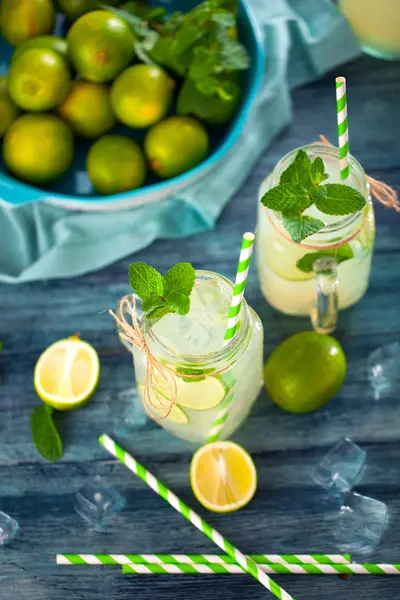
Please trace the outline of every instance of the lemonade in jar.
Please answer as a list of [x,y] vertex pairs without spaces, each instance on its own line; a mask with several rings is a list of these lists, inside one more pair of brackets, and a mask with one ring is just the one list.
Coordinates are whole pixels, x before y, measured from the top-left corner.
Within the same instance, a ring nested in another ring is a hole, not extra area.
[[257,314],[242,299],[239,315],[239,325],[236,335],[224,346],[224,341],[234,287],[231,281],[214,272],[193,270],[195,281],[189,297],[190,307],[187,313],[148,311],[148,304],[135,295],[125,297],[120,304],[116,315],[121,324],[133,315],[136,319],[141,343],[131,343],[120,326],[119,330],[122,341],[133,352],[137,389],[147,412],[158,424],[178,437],[200,444],[207,442],[216,423],[221,420],[219,439],[226,439],[244,422],[259,394],[262,385],[263,371],[263,327]]
[[[322,332],[328,332],[334,329],[338,309],[344,309],[358,302],[366,291],[369,279],[375,232],[374,215],[366,174],[356,159],[350,156],[350,175],[344,183],[340,177],[338,149],[321,143],[294,150],[282,158],[260,187],[257,232],[257,263],[262,292],[268,302],[275,308],[287,314],[300,316],[311,315],[316,329]],[[279,190],[284,188],[286,197],[279,197]]]

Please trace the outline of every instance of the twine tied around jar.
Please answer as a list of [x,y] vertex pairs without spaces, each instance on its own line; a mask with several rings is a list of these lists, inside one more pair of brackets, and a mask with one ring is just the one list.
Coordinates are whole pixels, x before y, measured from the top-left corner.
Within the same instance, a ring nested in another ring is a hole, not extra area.
[[[396,212],[400,212],[400,202],[396,191],[390,186],[367,175],[367,180],[369,184],[371,193],[380,203],[389,208],[393,208]],[[328,146],[333,146],[333,144],[322,134],[319,136],[322,143]]]
[[[176,402],[177,392],[177,386],[176,381],[173,375],[166,366],[162,365],[152,353],[148,345],[137,318],[136,313],[136,299],[132,295],[132,303],[125,296],[120,303],[121,317],[118,317],[111,309],[109,312],[113,317],[121,329],[119,332],[120,337],[129,343],[135,346],[142,351],[145,357],[146,365],[146,370],[144,382],[143,401],[146,412],[152,417],[167,418]],[[165,414],[159,415],[155,415],[149,410],[149,406],[153,407],[158,413],[165,409]],[[131,318],[131,325],[127,320],[124,315],[124,307]],[[161,390],[164,387],[170,393],[166,396]]]
[[[127,342],[135,346],[144,353],[146,364],[146,372],[144,381],[143,400],[145,410],[151,417],[163,419],[168,417],[176,403],[178,390],[176,378],[182,378],[186,380],[200,380],[206,377],[220,375],[231,368],[231,363],[222,368],[208,373],[203,371],[197,374],[185,372],[184,368],[178,371],[160,362],[151,351],[143,333],[136,315],[136,300],[133,294],[130,301],[127,296],[122,299],[120,306],[120,317],[111,310],[108,311],[120,327],[119,336]],[[129,315],[131,323],[126,319],[124,308]],[[149,410],[149,406],[153,407],[157,414]],[[159,414],[162,410],[165,414]]]

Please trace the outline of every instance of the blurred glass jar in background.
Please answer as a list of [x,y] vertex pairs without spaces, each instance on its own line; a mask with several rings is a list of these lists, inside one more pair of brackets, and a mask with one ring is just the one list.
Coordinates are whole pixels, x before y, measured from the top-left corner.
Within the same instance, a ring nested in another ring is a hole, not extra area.
[[339,7],[344,16],[348,19],[353,31],[359,40],[363,50],[367,53],[380,58],[392,60],[400,59],[400,0],[339,0]]

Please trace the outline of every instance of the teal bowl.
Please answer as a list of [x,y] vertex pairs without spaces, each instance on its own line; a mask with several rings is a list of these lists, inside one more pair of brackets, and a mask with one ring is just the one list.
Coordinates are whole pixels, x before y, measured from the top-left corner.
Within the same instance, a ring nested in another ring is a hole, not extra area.
[[[251,67],[242,75],[242,101],[234,118],[224,127],[208,128],[210,135],[210,154],[200,165],[181,175],[167,180],[162,180],[154,176],[149,176],[142,188],[113,195],[101,196],[96,193],[87,175],[85,165],[87,152],[93,141],[77,140],[75,156],[73,164],[63,177],[48,187],[39,188],[22,182],[9,174],[0,158],[0,200],[12,205],[19,205],[30,202],[39,201],[48,203],[73,210],[92,210],[99,211],[132,208],[159,201],[193,183],[202,177],[224,157],[240,135],[252,105],[259,91],[263,75],[265,58],[261,32],[253,13],[245,0],[241,0],[239,9],[238,22],[239,39],[246,46],[251,58]],[[8,70],[13,48],[0,37],[0,75],[5,75]],[[182,10],[186,11],[198,3],[194,0],[163,0],[169,11]],[[118,126],[115,132],[124,133],[136,138],[140,142],[145,133]],[[65,23],[60,15],[57,20],[56,33],[65,32]]]

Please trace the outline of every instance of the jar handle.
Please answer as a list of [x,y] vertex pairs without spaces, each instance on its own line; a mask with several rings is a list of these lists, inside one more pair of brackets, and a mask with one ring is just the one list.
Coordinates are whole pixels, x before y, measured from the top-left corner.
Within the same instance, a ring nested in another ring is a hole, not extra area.
[[317,302],[311,312],[311,320],[315,331],[324,334],[328,334],[334,331],[336,327],[338,316],[338,293],[337,260],[333,257],[328,256],[317,259],[313,264],[313,270],[316,274]]
[[[120,319],[124,315],[130,316],[127,307],[126,301],[128,301],[130,308],[135,310],[134,311],[137,319],[140,325],[140,323],[143,317],[144,313],[142,309],[142,302],[140,298],[135,294],[130,294],[123,297],[119,302],[117,308],[117,315]],[[125,339],[119,335],[121,342],[131,354],[134,346]],[[121,328],[117,324],[117,331],[120,335]]]

